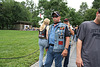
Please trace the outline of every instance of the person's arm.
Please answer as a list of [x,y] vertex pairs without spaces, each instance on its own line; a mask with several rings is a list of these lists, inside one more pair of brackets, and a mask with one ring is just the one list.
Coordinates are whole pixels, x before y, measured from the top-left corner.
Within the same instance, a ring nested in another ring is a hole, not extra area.
[[69,37],[66,37],[66,41],[65,48],[67,49],[64,49],[61,55],[64,57],[67,56],[68,52],[69,42]]
[[66,41],[65,48],[68,48],[69,46],[69,41],[70,41],[69,37],[66,37]]
[[86,23],[83,22],[78,28],[77,31],[77,35],[78,39],[77,44],[77,49],[76,62],[77,67],[83,67],[84,66],[83,61],[81,56],[82,54],[81,55],[82,52],[83,42],[86,36],[86,31],[87,27],[86,29]]
[[46,31],[46,39],[48,39],[48,31]]
[[[48,34],[49,26],[47,26],[46,31],[46,39],[48,39]],[[48,45],[46,48],[46,53],[48,50]]]
[[70,34],[74,36],[74,32],[71,27],[69,21],[68,23],[69,31],[72,33]]
[[46,39],[48,39],[48,34],[49,26],[47,26],[46,31]]
[[65,47],[63,48],[65,48],[62,53],[61,55],[64,57],[67,56],[69,44],[70,39],[69,41],[69,39],[70,35],[67,27],[66,26],[65,33],[65,41],[66,39],[65,43]]
[[83,62],[81,56],[82,43],[82,42],[78,37],[77,46],[77,50],[76,63],[77,67],[82,67],[83,66]]
[[70,34],[74,36],[74,31],[69,27],[69,31],[72,33]]

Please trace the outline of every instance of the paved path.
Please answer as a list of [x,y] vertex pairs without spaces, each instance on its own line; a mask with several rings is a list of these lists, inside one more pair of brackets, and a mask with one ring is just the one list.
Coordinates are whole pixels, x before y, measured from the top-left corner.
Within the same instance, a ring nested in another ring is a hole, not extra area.
[[70,55],[69,63],[68,67],[77,67],[76,64],[76,46],[75,49],[73,51],[71,57]]
[[[77,67],[75,63],[76,61],[76,44],[74,43],[72,47],[71,45],[71,49],[70,56],[69,63],[68,67]],[[39,67],[39,62],[37,62],[31,66],[29,67]],[[53,62],[52,67],[55,67],[55,62]],[[63,62],[62,60],[62,64],[63,66]],[[45,58],[44,57],[44,59],[45,59]]]

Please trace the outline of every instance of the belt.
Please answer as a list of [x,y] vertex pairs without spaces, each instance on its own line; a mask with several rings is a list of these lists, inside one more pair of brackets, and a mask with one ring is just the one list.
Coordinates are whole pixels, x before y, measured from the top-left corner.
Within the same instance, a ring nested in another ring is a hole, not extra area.
[[45,38],[39,38],[42,39],[47,39]]
[[54,46],[54,44],[50,44],[48,45]]

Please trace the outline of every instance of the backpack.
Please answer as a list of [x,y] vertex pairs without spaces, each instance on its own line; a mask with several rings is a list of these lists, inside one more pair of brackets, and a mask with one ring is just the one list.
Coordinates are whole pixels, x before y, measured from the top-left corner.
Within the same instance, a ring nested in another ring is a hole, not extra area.
[[46,38],[46,30],[47,24],[45,28],[43,29],[45,30],[40,31],[39,29],[39,36],[38,37],[42,39],[42,38]]

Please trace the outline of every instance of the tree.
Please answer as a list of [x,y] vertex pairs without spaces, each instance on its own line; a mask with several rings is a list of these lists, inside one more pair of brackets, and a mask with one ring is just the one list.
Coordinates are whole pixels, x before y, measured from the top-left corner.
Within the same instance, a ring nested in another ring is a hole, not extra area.
[[99,9],[100,7],[100,0],[94,0],[92,4],[93,4],[92,8],[97,9]]
[[5,0],[7,1],[3,0],[2,1],[1,3],[2,5],[0,12],[1,18],[0,17],[1,23],[1,29],[7,28],[8,30],[8,26],[11,24],[10,20],[11,22],[12,18],[13,15],[11,10],[14,4],[14,0]]
[[61,15],[62,19],[61,17],[62,22],[64,19],[65,18],[67,17],[69,10],[68,6],[67,8],[67,3],[65,2],[62,1],[64,0],[49,0],[51,1],[45,0],[39,0],[39,5],[38,3],[39,7],[38,5],[39,12],[43,15],[44,15],[44,18],[48,18],[52,21],[50,22],[53,23],[51,13],[54,11],[59,11]]
[[81,16],[84,16],[85,12],[88,8],[88,6],[86,2],[82,2],[82,5],[81,3],[80,8],[78,12],[79,12]]
[[85,22],[85,17],[84,16],[86,12],[87,9],[88,11],[88,6],[86,2],[82,2],[82,5],[81,3],[80,8],[78,12],[76,12],[75,17],[74,15],[75,19],[76,19],[74,24],[76,25],[80,25],[84,20]]
[[33,0],[29,1],[30,0],[26,0],[26,8],[31,12],[32,16],[30,22],[32,23],[34,27],[39,27],[39,23],[38,23],[41,19],[42,18],[38,17],[39,13],[39,10],[36,5],[35,5]]
[[84,16],[85,16],[85,21],[87,21],[94,20],[96,16],[97,9],[90,9],[86,10],[86,12]]
[[25,6],[24,7],[21,3],[17,2],[13,1],[15,0],[2,0],[1,5],[2,3],[2,7],[0,7],[1,8],[0,13],[0,17],[1,15],[0,19],[1,23],[0,24],[0,29],[12,29],[13,27],[13,23],[17,21],[23,21],[21,20],[26,21],[30,21],[31,15],[31,13],[27,10]]
[[75,26],[78,25],[80,25],[83,21],[83,19],[79,12],[75,12],[75,9],[71,8],[70,9],[68,16],[70,23]]

